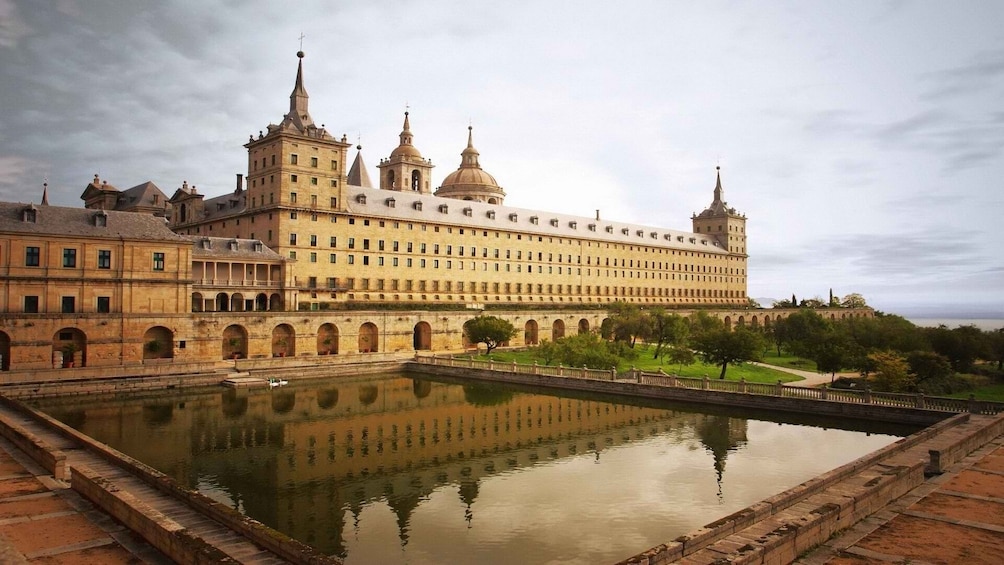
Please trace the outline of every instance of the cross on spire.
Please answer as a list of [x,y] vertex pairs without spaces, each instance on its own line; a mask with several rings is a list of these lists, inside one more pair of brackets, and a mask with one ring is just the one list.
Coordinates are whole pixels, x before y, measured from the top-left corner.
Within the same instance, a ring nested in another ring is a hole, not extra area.
[[299,37],[299,50],[302,51],[303,38],[304,39],[305,38],[305,34],[303,34],[302,31]]

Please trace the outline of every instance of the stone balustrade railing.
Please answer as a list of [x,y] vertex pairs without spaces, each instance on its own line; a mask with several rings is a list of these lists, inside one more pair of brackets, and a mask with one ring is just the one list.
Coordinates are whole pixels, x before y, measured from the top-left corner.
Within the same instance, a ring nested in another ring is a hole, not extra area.
[[876,392],[867,389],[861,390],[836,389],[827,387],[813,388],[783,385],[780,381],[776,384],[703,378],[682,377],[661,372],[651,373],[634,369],[619,375],[614,369],[606,370],[508,362],[460,357],[416,354],[415,361],[425,364],[503,372],[517,374],[610,381],[635,382],[639,384],[752,395],[794,398],[855,404],[924,409],[933,411],[995,415],[1004,412],[1004,403],[977,400],[971,396],[967,399],[896,393]]

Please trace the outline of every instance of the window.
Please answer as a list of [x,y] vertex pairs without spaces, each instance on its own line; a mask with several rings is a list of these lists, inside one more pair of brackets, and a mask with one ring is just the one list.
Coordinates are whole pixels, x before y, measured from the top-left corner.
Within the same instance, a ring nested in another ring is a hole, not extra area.
[[337,237],[335,236],[331,236],[329,242],[329,246],[333,248],[335,248],[337,243]]
[[75,297],[71,296],[63,296],[61,299],[61,313],[75,313]]
[[165,271],[165,254],[162,252],[153,252],[153,270],[158,271]]
[[24,296],[24,313],[39,313],[39,296]]
[[296,154],[291,154],[290,157],[290,163],[294,165],[298,164],[298,155]]
[[352,265],[353,263],[354,265],[354,255],[348,255],[348,264]]
[[63,249],[63,268],[76,268],[76,249]]
[[336,263],[336,254],[332,253],[329,257],[329,262],[333,264]]
[[310,262],[312,263],[316,263],[317,261],[317,253],[315,252],[311,252],[310,255]]
[[293,192],[291,192],[290,195],[290,202],[292,203],[296,203],[297,201],[297,193]]
[[98,269],[111,269],[111,250],[98,250]]
[[298,182],[298,178],[296,174],[291,174],[290,176],[290,180],[292,183],[296,183]]
[[355,240],[353,237],[349,237],[348,240],[348,248],[350,249],[354,249],[355,247]]
[[26,247],[25,258],[25,266],[34,266],[36,267],[40,265],[40,247],[28,246],[30,247]]
[[310,246],[312,247],[316,247],[317,245],[317,236],[313,234],[310,237]]
[[99,313],[110,313],[110,297],[104,297],[101,296],[97,297],[96,310]]
[[292,245],[296,245],[297,241],[297,234],[292,232],[289,236],[289,244]]
[[318,178],[316,177],[311,177],[310,182],[311,185],[315,185],[315,187],[318,183]]
[[318,158],[316,157],[311,157],[310,160],[310,166],[315,168],[318,167]]

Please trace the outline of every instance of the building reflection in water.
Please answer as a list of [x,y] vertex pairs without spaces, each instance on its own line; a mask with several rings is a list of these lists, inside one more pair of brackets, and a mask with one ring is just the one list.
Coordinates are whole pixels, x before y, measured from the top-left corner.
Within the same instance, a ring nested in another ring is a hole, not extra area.
[[401,546],[409,544],[413,513],[436,491],[449,487],[459,500],[467,529],[478,524],[474,511],[485,478],[584,454],[600,464],[603,451],[650,437],[668,435],[700,445],[712,455],[720,499],[727,456],[747,443],[747,420],[657,407],[638,406],[582,397],[547,396],[488,384],[452,384],[397,375],[310,381],[269,391],[206,389],[174,392],[169,399],[153,396],[83,399],[52,399],[39,402],[41,409],[86,433],[259,520],[330,554],[346,557],[346,539],[359,535],[360,516],[370,504],[386,504],[394,513]]

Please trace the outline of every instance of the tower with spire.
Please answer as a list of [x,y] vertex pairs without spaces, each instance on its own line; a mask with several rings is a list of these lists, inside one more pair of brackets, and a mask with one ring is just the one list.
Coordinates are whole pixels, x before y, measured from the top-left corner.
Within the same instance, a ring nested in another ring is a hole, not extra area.
[[303,51],[299,51],[296,78],[289,100],[289,109],[278,124],[269,124],[265,130],[251,136],[245,147],[248,152],[248,169],[246,179],[246,206],[250,210],[284,207],[305,207],[323,205],[323,209],[340,208],[343,202],[344,186],[347,181],[347,154],[352,145],[343,134],[339,140],[332,136],[323,124],[317,126],[309,111],[309,97],[304,84]]
[[738,212],[725,201],[719,165],[716,169],[716,185],[714,189],[712,203],[700,213],[692,215],[693,231],[713,239],[719,247],[728,252],[727,269],[728,297],[729,301],[736,304],[746,303],[746,275],[747,259],[746,216]]
[[472,127],[468,126],[468,144],[461,154],[462,159],[459,168],[444,179],[440,187],[436,189],[435,196],[482,202],[490,204],[503,204],[505,193],[496,181],[494,177],[482,169],[479,162],[479,153],[473,145],[472,132]]
[[409,111],[405,111],[403,130],[399,135],[399,146],[394,149],[388,158],[382,159],[378,167],[380,171],[380,188],[384,190],[407,191],[428,195],[431,191],[431,173],[434,166],[430,160],[424,159],[419,151],[413,144],[413,135],[410,129]]

